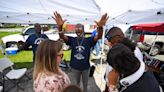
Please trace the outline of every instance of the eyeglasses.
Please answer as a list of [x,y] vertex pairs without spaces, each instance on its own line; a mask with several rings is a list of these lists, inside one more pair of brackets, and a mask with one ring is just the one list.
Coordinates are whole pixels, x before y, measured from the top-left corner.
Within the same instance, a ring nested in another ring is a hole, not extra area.
[[64,55],[63,54],[59,54],[56,56],[63,58]]
[[121,35],[117,35],[110,37],[112,36],[107,35],[106,37],[109,42],[110,40],[117,37],[118,38],[122,38],[122,36]]
[[123,36],[120,35],[116,35],[110,38],[118,37],[119,37],[119,38]]

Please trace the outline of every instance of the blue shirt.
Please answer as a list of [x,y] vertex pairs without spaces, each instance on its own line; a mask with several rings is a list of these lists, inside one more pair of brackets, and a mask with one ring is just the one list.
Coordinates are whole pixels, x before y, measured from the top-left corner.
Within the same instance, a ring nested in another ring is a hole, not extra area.
[[94,37],[98,34],[97,30],[94,30],[91,35],[93,37]]
[[48,39],[47,35],[43,34],[42,34],[39,36],[35,35],[37,34],[34,34],[30,35],[26,41],[26,45],[25,46],[27,47],[32,46],[33,56],[33,60],[35,60],[35,54],[37,47],[43,40]]
[[78,41],[77,37],[67,37],[69,38],[67,42],[66,43],[66,44],[71,46],[71,59],[70,64],[71,68],[76,69],[80,71],[82,71],[88,69],[89,69],[90,65],[89,61],[90,55],[90,50],[92,46],[93,48],[94,44],[94,37],[90,37],[79,40]]

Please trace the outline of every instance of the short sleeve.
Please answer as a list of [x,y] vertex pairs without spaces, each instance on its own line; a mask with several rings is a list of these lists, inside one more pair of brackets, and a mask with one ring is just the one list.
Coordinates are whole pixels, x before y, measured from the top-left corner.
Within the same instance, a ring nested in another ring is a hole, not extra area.
[[66,43],[66,45],[72,46],[73,43],[73,39],[75,38],[68,36],[68,41],[64,42]]

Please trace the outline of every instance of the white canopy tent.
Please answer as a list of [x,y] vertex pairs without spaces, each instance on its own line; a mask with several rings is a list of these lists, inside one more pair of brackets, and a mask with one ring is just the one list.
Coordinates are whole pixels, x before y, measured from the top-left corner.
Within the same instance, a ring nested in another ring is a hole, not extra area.
[[111,19],[109,23],[110,24],[134,24],[147,23],[162,22],[164,22],[164,8],[159,8],[161,9],[151,9],[139,11],[133,10],[129,10],[124,13],[119,15],[119,16],[116,17]]
[[[156,22],[162,22],[163,17],[162,14],[158,16],[156,16],[156,13],[162,9],[163,12],[164,6],[164,0],[122,0],[97,0],[98,3],[101,8],[102,12],[107,12],[110,17],[110,19],[108,21],[107,27],[109,28],[113,26],[117,26],[121,28],[125,32],[128,27],[134,24]],[[160,16],[161,18],[158,17]]]
[[117,26],[121,28],[123,31],[124,32],[132,25],[136,24],[151,23],[164,22],[164,8],[158,8],[160,9],[155,9],[139,10],[129,10],[113,18],[110,18],[108,22],[107,27],[109,28],[113,26]]
[[58,12],[62,15],[63,19],[67,19],[67,23],[80,23],[93,24],[96,19],[100,18],[100,9],[94,0],[81,0],[80,2],[76,0],[18,0],[0,0],[0,23],[19,23],[32,24],[36,23],[47,24],[53,24],[55,23],[51,16],[53,16],[53,12],[57,11]]
[[115,18],[120,15],[129,10],[142,11],[144,11],[150,9],[157,9],[164,8],[164,0],[122,0],[124,1],[120,0],[97,0],[97,1],[103,12],[107,12],[110,16],[110,17]]

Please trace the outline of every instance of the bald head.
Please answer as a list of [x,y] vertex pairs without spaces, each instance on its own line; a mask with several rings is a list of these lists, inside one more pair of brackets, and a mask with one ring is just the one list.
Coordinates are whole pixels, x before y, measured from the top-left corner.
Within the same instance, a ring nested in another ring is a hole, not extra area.
[[124,34],[120,28],[118,27],[113,27],[107,32],[106,37],[107,38],[109,42],[114,43],[112,44],[116,43],[121,42],[119,41],[123,40],[124,36]]
[[109,35],[111,36],[109,37],[117,36],[115,35],[120,35],[124,36],[124,34],[120,28],[118,27],[113,27],[107,32],[106,36]]

